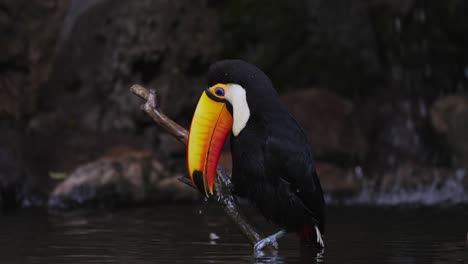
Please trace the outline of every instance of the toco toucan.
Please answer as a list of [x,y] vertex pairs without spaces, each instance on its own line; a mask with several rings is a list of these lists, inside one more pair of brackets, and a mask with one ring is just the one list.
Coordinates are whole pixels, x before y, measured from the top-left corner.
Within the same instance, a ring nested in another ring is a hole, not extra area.
[[252,64],[239,60],[224,60],[214,63],[209,69],[207,79],[207,88],[203,91],[195,111],[191,125],[187,150],[187,159],[189,174],[194,185],[203,193],[210,195],[214,193],[213,186],[215,181],[217,164],[226,139],[231,133],[232,175],[233,192],[238,196],[246,198],[264,217],[280,227],[281,231],[257,243],[255,248],[259,249],[268,241],[275,240],[287,232],[296,232],[303,242],[323,247],[322,235],[324,231],[324,200],[321,185],[315,169],[311,150],[304,132],[282,103],[270,80],[265,73]]

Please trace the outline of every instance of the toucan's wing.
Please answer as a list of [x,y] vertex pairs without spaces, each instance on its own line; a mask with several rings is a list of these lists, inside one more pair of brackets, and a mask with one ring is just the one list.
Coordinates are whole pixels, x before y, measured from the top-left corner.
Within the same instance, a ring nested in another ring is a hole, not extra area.
[[266,141],[265,154],[265,160],[268,165],[267,175],[279,175],[280,180],[287,182],[290,186],[292,192],[312,214],[320,218],[323,213],[322,210],[324,202],[322,190],[315,169],[311,150],[307,139],[303,131],[294,119],[291,117],[282,120],[269,130]]

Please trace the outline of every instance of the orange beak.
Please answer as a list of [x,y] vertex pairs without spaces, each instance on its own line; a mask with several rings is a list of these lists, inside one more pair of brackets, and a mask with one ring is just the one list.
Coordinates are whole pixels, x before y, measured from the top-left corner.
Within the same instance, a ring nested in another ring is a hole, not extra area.
[[189,137],[187,149],[187,159],[189,174],[192,181],[199,191],[204,193],[208,196],[214,194],[214,184],[216,176],[216,170],[220,155],[228,135],[232,129],[233,119],[231,114],[228,110],[225,103],[216,101],[212,99],[208,96],[206,91],[204,91],[199,101],[193,117],[189,133]]

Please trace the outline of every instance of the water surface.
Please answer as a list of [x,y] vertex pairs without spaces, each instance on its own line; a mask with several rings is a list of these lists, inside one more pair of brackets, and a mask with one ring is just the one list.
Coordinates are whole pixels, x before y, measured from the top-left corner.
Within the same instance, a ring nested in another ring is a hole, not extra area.
[[[277,253],[261,257],[252,256],[251,247],[224,215],[223,211],[215,205],[178,205],[176,206],[156,206],[147,208],[123,209],[111,212],[93,211],[85,211],[58,213],[33,210],[0,216],[0,263],[181,263],[312,263],[316,262],[331,263],[468,263],[466,243],[468,228],[468,207],[403,209],[393,208],[335,207],[328,210],[326,233],[326,249],[321,253],[310,250],[300,250],[297,239],[293,234],[280,240],[280,248]],[[256,221],[262,224],[262,218]]]

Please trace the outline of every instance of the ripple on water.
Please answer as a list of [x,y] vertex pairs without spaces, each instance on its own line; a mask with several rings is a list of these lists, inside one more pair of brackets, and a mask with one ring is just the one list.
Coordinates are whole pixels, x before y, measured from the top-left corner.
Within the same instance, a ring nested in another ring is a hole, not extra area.
[[[252,255],[252,248],[224,215],[223,210],[211,205],[205,206],[204,213],[200,215],[196,204],[186,206],[161,206],[153,208],[130,209],[109,213],[86,211],[70,214],[49,214],[42,212],[26,211],[0,218],[0,263],[163,263],[362,263],[453,263],[467,259],[465,245],[466,236],[468,229],[468,214],[465,206],[441,209],[433,208],[373,208],[353,207],[329,208],[325,236],[326,250],[321,254],[316,251],[300,248],[297,238],[293,235],[288,235],[280,241],[280,250],[274,254]],[[263,219],[256,219],[258,223],[262,223]],[[217,238],[213,239],[215,233]]]

